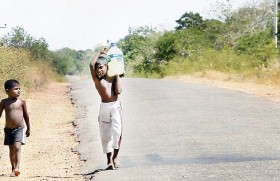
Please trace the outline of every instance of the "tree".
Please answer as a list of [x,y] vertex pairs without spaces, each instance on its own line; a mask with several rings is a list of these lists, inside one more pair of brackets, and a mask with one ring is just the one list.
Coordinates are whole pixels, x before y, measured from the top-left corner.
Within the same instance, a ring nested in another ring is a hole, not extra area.
[[76,60],[78,61],[82,61],[85,53],[85,51],[81,50],[79,50],[76,54]]
[[58,73],[63,75],[70,74],[74,73],[75,72],[75,68],[74,61],[70,58],[65,55],[64,55],[57,53],[53,53],[52,56],[52,65]]
[[42,38],[36,39],[26,32],[23,28],[19,27],[14,27],[11,32],[4,36],[1,40],[1,44],[2,44],[8,47],[21,48],[28,50],[31,54],[33,59],[47,59],[47,58],[49,54],[48,45],[44,38]]
[[14,27],[16,28],[12,28],[12,31],[6,35],[1,39],[2,44],[3,44],[9,47],[22,48],[27,47],[27,43],[29,43],[33,38],[28,34],[27,33],[23,28],[19,27]]
[[208,19],[210,20],[205,20],[203,23],[203,28],[202,30],[206,35],[208,38],[210,44],[211,41],[211,47],[219,50],[219,49],[223,48],[224,44],[225,41],[223,36],[220,35],[223,35],[225,33],[226,25],[224,22],[218,20],[212,19]]
[[235,39],[247,34],[253,33],[265,30],[269,28],[272,28],[272,21],[273,13],[272,8],[273,7],[265,5],[267,6],[255,7],[244,7],[240,8],[237,12],[235,12],[231,18],[226,20],[226,23],[228,23],[231,30],[235,35],[236,37]]
[[53,52],[52,61],[52,63],[58,73],[66,75],[67,74],[73,74],[78,71],[79,72],[83,71],[82,70],[82,65],[81,58],[83,55],[83,51],[78,51],[68,48],[64,48]]
[[155,59],[154,60],[155,46],[156,42],[161,33],[156,32],[154,28],[146,26],[142,26],[135,29],[131,28],[129,28],[129,34],[123,39],[122,39],[118,42],[118,46],[122,49],[124,54],[124,58],[126,62],[126,64],[128,64],[134,69],[133,71],[144,74],[151,74],[155,72],[160,72],[160,68]]
[[118,42],[118,44],[123,51],[123,52],[125,56],[125,60],[131,62],[138,62],[143,60],[144,59],[150,59],[153,57],[155,41],[159,35],[152,27],[145,26],[143,27],[139,27],[135,29],[131,28],[129,28],[129,34],[123,39]]
[[220,38],[220,44],[222,44],[230,46],[234,46],[236,40],[241,37],[252,33],[256,33],[260,31],[263,31],[267,29],[272,29],[273,5],[272,0],[263,0],[259,1],[249,0],[242,8],[234,9],[230,1],[223,2],[219,2],[213,11],[214,11],[217,19],[225,23],[224,29]]
[[44,38],[41,38],[37,40],[36,39],[31,42],[28,47],[29,51],[30,51],[33,58],[38,59],[45,59],[45,61],[48,57],[49,59],[49,54],[48,45],[45,40]]
[[246,54],[251,55],[260,60],[266,65],[269,62],[267,61],[276,55],[275,47],[274,49],[272,38],[270,31],[261,31],[253,34],[245,35],[238,39],[235,46],[235,51],[239,54]]
[[199,13],[187,12],[185,13],[175,22],[179,24],[175,29],[178,30],[188,28],[195,28],[199,29],[203,28],[201,27],[203,22],[202,15],[201,17]]
[[163,61],[168,62],[172,59],[177,56],[182,57],[189,57],[196,53],[200,52],[202,49],[207,48],[212,46],[213,42],[210,37],[209,34],[195,28],[187,28],[189,29],[184,29],[180,30],[172,31],[165,32],[162,36],[159,37],[155,45],[156,51],[154,55],[157,61]]
[[175,57],[178,52],[176,44],[177,37],[175,32],[171,31],[167,32],[166,32],[157,40],[156,45],[157,50],[155,54],[156,59],[160,61],[168,61]]

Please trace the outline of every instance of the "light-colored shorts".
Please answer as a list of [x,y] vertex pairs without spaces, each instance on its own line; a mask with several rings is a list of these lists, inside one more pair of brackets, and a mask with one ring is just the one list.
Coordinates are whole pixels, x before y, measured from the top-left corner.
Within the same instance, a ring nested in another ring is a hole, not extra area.
[[101,140],[104,153],[108,153],[113,151],[113,149],[119,149],[120,147],[121,142],[122,138],[122,126],[123,128],[121,112],[122,110],[122,106],[120,101],[114,101],[116,102],[103,103],[103,101],[100,105],[99,115],[99,119],[98,117]]

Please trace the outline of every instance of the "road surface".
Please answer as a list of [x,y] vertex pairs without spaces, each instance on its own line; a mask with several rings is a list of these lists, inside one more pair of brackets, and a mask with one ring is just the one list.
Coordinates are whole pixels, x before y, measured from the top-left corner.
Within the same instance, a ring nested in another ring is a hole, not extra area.
[[219,180],[255,180],[280,180],[280,104],[239,91],[235,91],[196,83],[184,83],[172,80],[162,80],[135,78],[124,78],[121,99],[124,106],[124,132],[122,146],[120,152],[121,169],[110,171],[103,170],[106,166],[106,158],[102,151],[97,121],[100,99],[91,80],[73,80],[71,84],[71,97],[75,105],[79,110],[75,119],[76,130],[80,143],[77,149],[85,163],[81,170],[87,180],[105,181],[109,180],[122,181],[139,180],[137,181],[178,180],[204,181]]

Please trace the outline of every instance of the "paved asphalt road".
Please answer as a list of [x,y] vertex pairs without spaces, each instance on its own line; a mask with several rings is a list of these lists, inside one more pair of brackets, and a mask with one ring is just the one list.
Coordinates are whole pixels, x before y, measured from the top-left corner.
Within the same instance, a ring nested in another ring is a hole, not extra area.
[[79,110],[75,122],[80,143],[77,149],[85,163],[81,169],[87,180],[108,181],[106,180],[123,181],[137,180],[141,181],[168,180],[212,181],[239,180],[257,180],[261,181],[272,180],[280,180],[280,104],[242,92],[199,84],[184,83],[172,80],[160,80],[133,78],[123,78],[123,92],[121,98],[124,108],[124,120],[125,126],[122,146],[120,152],[121,169],[112,171],[104,171],[106,164],[106,159],[102,152],[97,119],[99,108],[100,99],[91,80],[73,80],[71,84],[71,97]]

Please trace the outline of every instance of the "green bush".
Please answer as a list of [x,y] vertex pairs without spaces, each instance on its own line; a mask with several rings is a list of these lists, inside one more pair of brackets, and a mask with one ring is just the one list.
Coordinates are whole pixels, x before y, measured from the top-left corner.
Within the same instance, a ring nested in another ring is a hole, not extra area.
[[250,55],[254,58],[256,58],[262,60],[265,65],[267,66],[268,60],[273,59],[276,55],[276,49],[275,49],[273,44],[272,37],[269,31],[264,31],[256,33],[253,34],[245,35],[238,39],[234,48],[235,52],[240,55],[241,54],[245,54]]
[[204,49],[201,53],[188,58],[178,57],[168,63],[164,70],[165,74],[169,75],[174,74],[180,74],[198,72],[206,70],[211,70],[223,72],[228,73],[232,72],[233,73],[238,73],[243,72],[257,68],[262,65],[262,61],[257,59],[252,59],[252,57],[248,55],[239,55],[235,54],[234,49],[229,48],[219,51],[212,49]]
[[81,60],[82,60],[85,53],[86,52],[73,50],[69,48],[64,48],[51,53],[53,54],[52,55],[51,61],[52,59],[52,64],[55,70],[60,74],[64,75],[69,74],[73,74],[77,72],[81,72],[83,68]]

